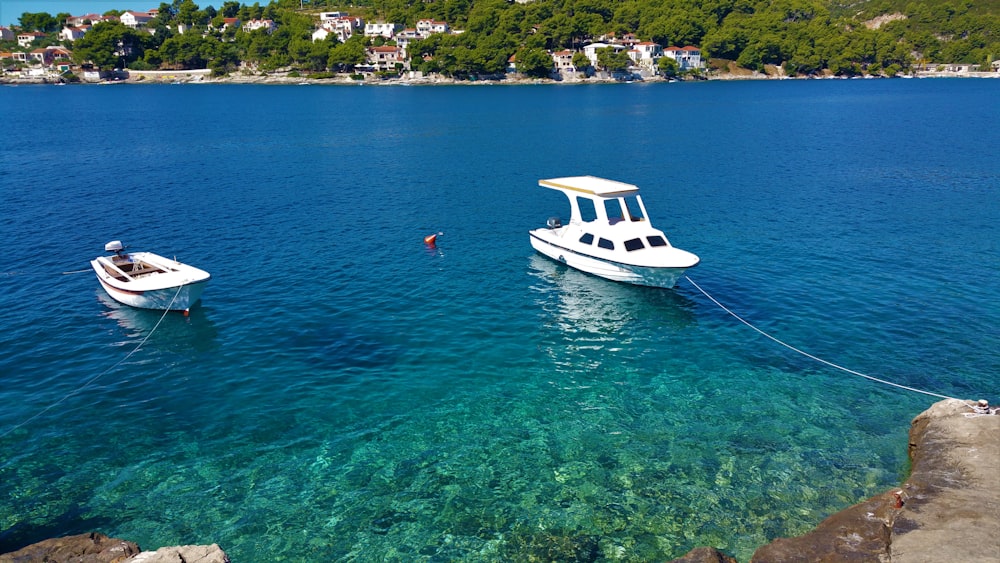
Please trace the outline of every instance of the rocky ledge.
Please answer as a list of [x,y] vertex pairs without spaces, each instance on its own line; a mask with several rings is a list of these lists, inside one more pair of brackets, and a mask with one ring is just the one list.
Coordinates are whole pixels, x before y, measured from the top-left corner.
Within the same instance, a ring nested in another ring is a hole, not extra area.
[[[781,538],[756,550],[749,563],[839,562],[918,563],[961,562],[1000,563],[1000,417],[997,409],[986,404],[952,400],[939,401],[912,421],[909,439],[911,474],[906,483],[828,517],[814,531],[796,538]],[[218,545],[169,547],[146,553],[133,543],[93,533],[44,541],[0,556],[0,563],[52,562],[109,563],[229,563],[229,559]],[[710,547],[697,548],[674,562],[686,563],[736,563],[735,559]]]
[[165,547],[154,551],[142,551],[137,544],[97,533],[89,533],[46,540],[29,546],[15,552],[0,555],[0,563],[33,563],[38,562],[55,563],[231,563],[228,557],[218,545]]
[[[904,484],[830,516],[813,531],[800,537],[779,539],[758,549],[749,563],[834,562],[925,563],[956,562],[1000,562],[1000,415],[984,401],[976,403],[951,399],[936,403],[912,420],[909,441],[911,475]],[[699,548],[674,561],[686,563],[736,563],[734,559],[712,548]]]

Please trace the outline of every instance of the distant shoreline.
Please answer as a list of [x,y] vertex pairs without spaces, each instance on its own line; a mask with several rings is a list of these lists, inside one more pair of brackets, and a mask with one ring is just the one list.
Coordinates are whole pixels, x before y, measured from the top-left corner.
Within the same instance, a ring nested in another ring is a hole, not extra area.
[[[303,76],[291,76],[287,73],[277,73],[265,75],[252,75],[232,74],[220,77],[211,77],[209,69],[171,71],[128,71],[128,78],[112,81],[81,81],[76,84],[95,85],[134,84],[253,84],[276,85],[339,85],[350,86],[361,85],[384,86],[486,85],[569,85],[632,83],[651,83],[713,81],[796,80],[817,80],[880,79],[889,77],[864,76],[848,77],[827,76],[821,77],[794,77],[756,72],[738,73],[714,73],[703,78],[680,80],[658,76],[628,81],[610,78],[589,77],[585,78],[565,77],[561,80],[511,77],[496,80],[488,79],[470,80],[455,79],[437,75],[428,77],[408,77],[356,80],[345,74],[330,78],[310,78]],[[1000,78],[1000,72],[948,72],[922,71],[912,74],[895,76],[901,79],[922,78]],[[67,84],[61,80],[50,77],[5,77],[0,77],[0,84],[6,85],[31,84]]]

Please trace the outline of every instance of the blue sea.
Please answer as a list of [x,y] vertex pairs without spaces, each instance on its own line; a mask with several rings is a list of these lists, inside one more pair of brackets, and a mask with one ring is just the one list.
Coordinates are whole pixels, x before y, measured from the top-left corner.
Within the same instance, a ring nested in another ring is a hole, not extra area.
[[[94,531],[138,542],[142,548],[217,543],[236,561],[663,561],[707,544],[747,561],[756,548],[776,538],[804,534],[829,515],[901,483],[908,473],[907,440],[910,420],[943,396],[1000,401],[1000,167],[1000,80],[935,79],[587,85],[401,87],[217,85],[21,86],[0,88],[4,131],[0,167],[0,554],[49,537]],[[526,232],[569,210],[561,194],[538,187],[538,179],[586,173],[639,185],[654,225],[703,261],[672,290],[627,286],[579,273],[533,253]],[[87,264],[114,239],[206,269],[213,278],[191,315],[129,309],[109,300]],[[818,362],[766,338],[716,305],[690,281],[754,326],[786,344],[848,369],[935,395],[892,387]],[[422,237],[438,232],[437,247],[426,247]]]

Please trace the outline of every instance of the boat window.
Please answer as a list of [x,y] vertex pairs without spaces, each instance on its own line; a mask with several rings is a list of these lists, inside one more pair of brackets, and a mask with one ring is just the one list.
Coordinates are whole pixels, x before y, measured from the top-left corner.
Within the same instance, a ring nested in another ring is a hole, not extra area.
[[609,223],[613,225],[623,220],[623,214],[621,205],[617,199],[612,200],[604,200],[605,211],[609,221]]
[[578,207],[580,211],[582,222],[588,222],[595,221],[597,218],[596,209],[593,201],[590,199],[579,197],[577,199]]
[[598,242],[598,246],[605,249],[614,250],[614,243],[607,239],[603,238],[599,238]]
[[584,244],[588,244],[588,245],[593,243],[594,235],[593,235],[589,233],[585,233],[578,241]]
[[630,221],[641,221],[645,220],[642,209],[636,196],[632,196],[624,198],[625,206],[629,213]]
[[651,247],[656,247],[667,246],[667,244],[663,237],[656,235],[647,236],[647,240]]
[[639,238],[633,238],[635,239],[625,240],[624,245],[627,251],[632,251],[644,248],[643,241]]

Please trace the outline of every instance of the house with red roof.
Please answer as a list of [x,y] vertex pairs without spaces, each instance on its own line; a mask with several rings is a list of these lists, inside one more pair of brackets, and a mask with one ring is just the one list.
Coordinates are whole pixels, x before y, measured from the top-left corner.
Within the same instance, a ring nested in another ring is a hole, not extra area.
[[395,69],[395,64],[400,63],[405,64],[404,51],[397,46],[374,46],[366,48],[366,61],[378,70],[390,70]]
[[665,54],[662,45],[649,41],[635,43],[632,48],[628,53],[629,56],[636,66],[642,67],[648,69],[653,70],[659,58]]
[[73,26],[77,27],[85,25],[88,21],[93,24],[103,21],[116,21],[119,19],[114,16],[102,16],[101,14],[91,13],[79,16],[72,16],[66,19],[66,26]]
[[572,61],[575,52],[571,50],[561,50],[551,53],[551,55],[556,71],[561,72],[576,72],[576,69]]
[[267,19],[253,19],[245,23],[241,29],[245,32],[251,32],[260,29],[264,29],[269,34],[273,33],[277,26],[273,20]]
[[83,25],[79,26],[65,26],[58,36],[61,41],[67,41],[72,42],[83,37],[87,31],[91,29],[92,25]]
[[432,19],[422,19],[417,21],[416,27],[416,31],[424,38],[436,33],[449,33],[450,29],[448,23],[441,21],[436,21]]
[[679,70],[698,69],[703,68],[700,49],[692,46],[686,46],[681,48],[674,46],[664,48],[663,54],[675,60],[678,64]]

